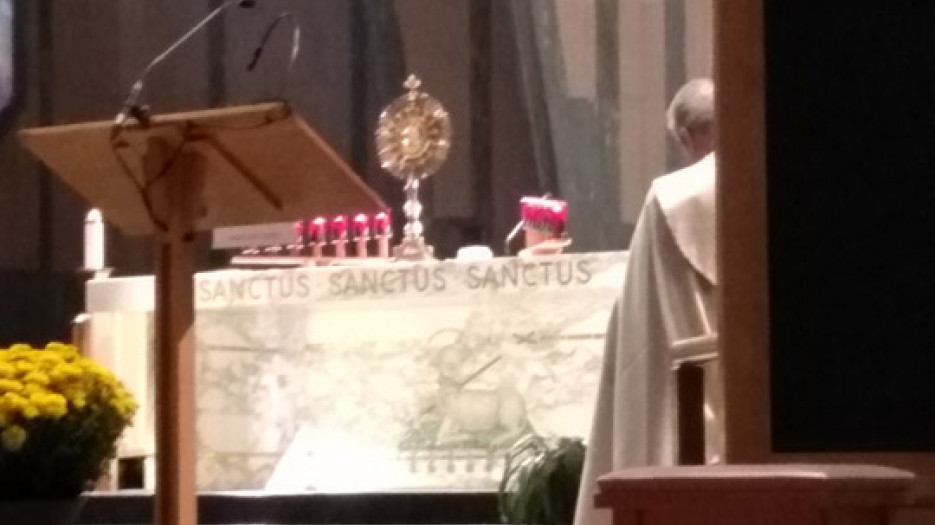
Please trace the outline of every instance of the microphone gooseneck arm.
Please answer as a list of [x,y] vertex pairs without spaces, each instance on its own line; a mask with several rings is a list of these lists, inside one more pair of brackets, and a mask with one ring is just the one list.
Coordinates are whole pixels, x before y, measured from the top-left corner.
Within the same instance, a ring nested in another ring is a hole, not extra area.
[[247,67],[248,72],[254,70],[257,65],[264,50],[271,36],[276,28],[282,20],[289,19],[293,26],[291,50],[288,63],[279,88],[278,98],[283,99],[296,61],[300,50],[301,42],[301,28],[295,16],[289,12],[284,12],[279,14],[267,28],[259,44],[254,51],[253,56]]
[[142,94],[145,80],[149,73],[177,49],[221,13],[233,5],[237,4],[245,8],[255,7],[255,1],[249,0],[227,0],[211,12],[197,24],[179,38],[163,52],[148,63],[131,87],[122,107],[115,120],[115,126],[122,126],[128,117],[145,113],[140,111],[139,104]]

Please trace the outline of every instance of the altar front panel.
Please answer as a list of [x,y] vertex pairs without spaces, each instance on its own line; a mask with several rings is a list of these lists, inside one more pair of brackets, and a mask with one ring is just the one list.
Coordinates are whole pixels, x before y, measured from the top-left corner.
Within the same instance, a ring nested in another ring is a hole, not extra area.
[[[505,259],[474,263],[452,262],[290,270],[210,272],[196,276],[196,320],[199,487],[206,490],[246,489],[339,491],[495,489],[501,475],[503,454],[510,444],[528,431],[549,436],[586,436],[590,428],[608,315],[621,286],[627,253],[608,252],[521,260]],[[94,355],[116,370],[146,407],[121,445],[121,455],[152,455],[152,278],[92,280],[87,287]]]

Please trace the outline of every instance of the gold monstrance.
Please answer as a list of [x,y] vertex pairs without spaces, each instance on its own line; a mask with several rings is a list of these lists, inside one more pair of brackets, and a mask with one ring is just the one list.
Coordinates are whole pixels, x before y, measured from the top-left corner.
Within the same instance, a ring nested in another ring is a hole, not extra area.
[[403,230],[403,237],[399,245],[394,248],[394,258],[404,260],[420,260],[433,258],[433,248],[425,243],[423,236],[423,226],[420,220],[422,205],[418,197],[419,181],[435,174],[446,158],[450,147],[451,127],[448,113],[436,99],[420,91],[421,81],[411,74],[403,85],[408,91],[385,108],[379,118],[376,134],[377,152],[383,168],[395,177],[405,181],[406,201],[403,208],[407,221]]

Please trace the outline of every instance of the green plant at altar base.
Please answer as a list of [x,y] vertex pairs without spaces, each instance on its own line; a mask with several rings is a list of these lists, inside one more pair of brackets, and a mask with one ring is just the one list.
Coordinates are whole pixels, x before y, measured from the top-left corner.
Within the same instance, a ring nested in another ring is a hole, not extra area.
[[107,459],[113,457],[117,439],[130,424],[137,409],[137,402],[112,373],[97,363],[85,357],[72,345],[52,343],[42,349],[20,344],[0,350],[0,500],[43,500],[76,498],[100,475]]
[[506,523],[529,525],[570,525],[573,521],[575,508],[585,455],[585,447],[581,440],[576,438],[561,438],[550,440],[534,434],[528,434],[513,445],[507,453],[504,472],[498,491],[500,518]]

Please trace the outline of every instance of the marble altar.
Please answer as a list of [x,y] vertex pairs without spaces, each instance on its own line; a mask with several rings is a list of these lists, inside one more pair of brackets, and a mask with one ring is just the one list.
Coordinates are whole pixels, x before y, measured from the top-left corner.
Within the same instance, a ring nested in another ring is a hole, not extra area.
[[[252,271],[224,270],[196,275],[197,418],[199,455],[198,483],[201,490],[266,489],[272,491],[494,490],[500,479],[504,450],[526,431],[551,436],[587,436],[598,382],[606,323],[621,284],[627,252],[601,252],[520,259],[503,258],[480,262],[384,263],[355,266]],[[92,356],[111,367],[140,399],[143,409],[119,446],[119,456],[153,456],[152,277],[93,279],[86,285]]]

